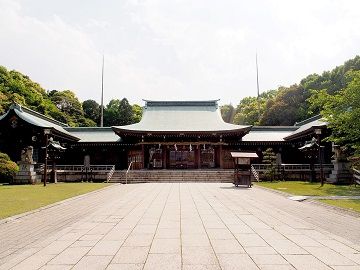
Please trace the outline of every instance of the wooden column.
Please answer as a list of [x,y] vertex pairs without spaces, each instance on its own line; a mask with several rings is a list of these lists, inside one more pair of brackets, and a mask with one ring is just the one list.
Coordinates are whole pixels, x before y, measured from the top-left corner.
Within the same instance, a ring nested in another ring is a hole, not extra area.
[[163,166],[161,166],[165,169],[167,169],[167,150],[166,146],[162,146],[163,156]]
[[219,160],[220,158],[219,163],[220,163],[219,166],[220,164],[220,169],[223,169],[223,156],[222,145],[220,145],[219,148],[219,153],[220,151],[219,156]]
[[197,168],[200,169],[201,169],[201,151],[200,146],[197,146],[196,153],[196,160]]
[[145,167],[145,151],[143,143],[141,146],[142,158],[142,169],[146,168]]

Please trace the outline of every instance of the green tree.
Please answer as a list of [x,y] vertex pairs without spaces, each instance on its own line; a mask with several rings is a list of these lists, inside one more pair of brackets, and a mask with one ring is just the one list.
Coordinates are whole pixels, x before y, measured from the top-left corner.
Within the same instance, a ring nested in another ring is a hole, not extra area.
[[100,105],[94,100],[86,100],[82,103],[82,107],[84,112],[84,116],[92,120],[96,123],[99,124],[100,120]]
[[54,90],[49,93],[50,99],[55,105],[59,110],[65,114],[67,119],[67,123],[72,126],[96,126],[96,124],[93,120],[85,118],[83,110],[82,105],[76,96],[73,92],[69,90],[59,91]]
[[38,83],[32,81],[29,77],[17,71],[9,71],[4,67],[0,65],[0,114],[4,113],[8,108],[12,102],[15,102],[62,122],[75,126],[83,125],[87,126],[91,125],[92,126],[96,125],[94,121],[85,117],[81,104],[73,92],[68,90],[64,91],[58,91],[54,90],[47,93]]
[[137,104],[133,104],[132,106],[133,118],[133,123],[137,123],[140,122],[140,121],[142,117],[142,107]]
[[128,124],[134,123],[133,112],[132,106],[131,106],[126,98],[121,99],[123,100],[116,99],[112,99],[106,107],[104,111],[104,126],[129,125]]
[[334,95],[329,94],[326,90],[322,90],[313,95],[309,100],[311,104],[312,108],[322,108],[321,111],[322,116],[329,122],[329,127],[332,131],[331,136],[327,139],[339,145],[347,146],[356,155],[360,155],[360,71],[348,71],[348,72],[344,81],[346,85],[344,89],[338,92]]
[[11,161],[8,155],[4,153],[0,152],[0,182],[9,182],[13,179],[12,178],[19,169],[17,164],[15,162]]
[[260,94],[259,98],[255,97],[246,97],[242,99],[236,109],[235,115],[232,123],[238,124],[251,125],[259,125],[259,119],[261,119],[265,111],[266,103],[274,98],[276,91],[272,90]]
[[306,102],[310,95],[310,92],[300,85],[293,85],[289,87],[280,87],[274,99],[268,100],[266,104],[264,113],[260,121],[260,124],[269,126],[276,125],[292,125],[296,122],[308,117],[307,111],[309,106]]

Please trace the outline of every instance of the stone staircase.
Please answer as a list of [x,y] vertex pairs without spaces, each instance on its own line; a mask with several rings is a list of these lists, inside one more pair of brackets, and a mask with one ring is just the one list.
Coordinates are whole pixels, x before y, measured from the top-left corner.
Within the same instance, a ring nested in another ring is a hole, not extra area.
[[[164,182],[204,182],[215,183],[224,182],[229,183],[233,182],[234,170],[213,170],[130,170],[127,177],[127,183]],[[111,183],[125,183],[126,179],[126,170],[119,171],[115,171],[112,177],[109,181]]]

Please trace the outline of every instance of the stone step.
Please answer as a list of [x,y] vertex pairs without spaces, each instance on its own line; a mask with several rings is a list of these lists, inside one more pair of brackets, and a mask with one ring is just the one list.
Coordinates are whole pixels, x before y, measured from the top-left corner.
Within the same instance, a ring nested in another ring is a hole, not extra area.
[[[233,170],[187,170],[189,171],[181,170],[153,170],[149,171],[141,170],[133,170],[128,173],[127,179],[128,183],[158,182],[232,182],[233,176]],[[109,182],[116,183],[122,183],[126,181],[126,171],[115,171],[112,177]]]

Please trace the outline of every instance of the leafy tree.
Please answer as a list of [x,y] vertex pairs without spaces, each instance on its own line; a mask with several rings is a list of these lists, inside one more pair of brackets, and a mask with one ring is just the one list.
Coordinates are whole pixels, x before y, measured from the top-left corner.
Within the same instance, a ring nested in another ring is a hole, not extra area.
[[[337,67],[330,71],[326,71],[321,74],[312,74],[301,80],[300,84],[287,87],[280,87],[274,91],[273,97],[267,98],[264,107],[260,106],[261,115],[260,122],[261,125],[292,125],[296,122],[301,121],[307,118],[315,115],[319,113],[322,107],[315,108],[313,105],[311,110],[309,110],[310,104],[308,100],[313,94],[325,89],[326,92],[332,95],[335,94],[347,85],[345,74],[351,70],[360,70],[360,57],[356,56],[355,58],[347,61],[342,65]],[[234,122],[237,123],[253,124],[255,118],[255,105],[245,98],[241,101],[238,107]],[[248,101],[244,105],[243,102]],[[255,98],[253,98],[254,103]]]
[[142,107],[137,104],[133,104],[132,106],[133,118],[133,123],[135,123],[140,122],[140,121],[142,117]]
[[[54,90],[48,93],[37,83],[31,81],[29,77],[16,71],[9,71],[4,67],[0,66],[0,113],[4,113],[12,102],[15,102],[60,121],[66,123],[73,125],[79,125],[83,123],[87,125],[94,125],[96,124],[85,119],[84,118],[81,105],[79,109],[77,103],[70,103],[67,110],[63,104],[67,103],[62,101],[66,99],[60,95],[66,95],[66,92],[64,93]],[[77,114],[70,110],[72,106],[76,109],[74,110],[81,109]],[[77,100],[76,96],[72,93],[72,98]],[[50,99],[54,99],[55,103]]]
[[126,98],[121,99],[123,100],[116,99],[112,99],[106,107],[104,111],[104,126],[129,125],[128,124],[134,123],[133,112],[132,106],[131,106]]
[[12,178],[19,169],[17,164],[15,162],[11,161],[8,155],[4,153],[0,152],[0,182],[7,182],[11,181]]
[[67,119],[67,123],[72,126],[96,126],[96,124],[93,120],[85,118],[83,110],[82,105],[76,96],[73,92],[69,90],[59,91],[54,90],[49,93],[50,99],[61,112],[65,113]]
[[260,125],[293,125],[297,121],[307,118],[308,104],[305,102],[310,95],[310,93],[300,85],[293,85],[287,88],[285,87],[280,88],[277,93],[274,99],[268,100],[266,104],[266,108],[264,113],[260,121]]
[[82,107],[84,112],[84,116],[92,120],[98,124],[99,124],[100,120],[100,105],[94,100],[86,100],[82,103]]
[[360,71],[349,71],[346,75],[344,81],[347,87],[333,95],[330,94],[324,90],[319,91],[310,98],[309,101],[312,107],[318,108],[322,108],[321,111],[322,116],[329,122],[329,126],[332,130],[332,134],[328,139],[333,142],[340,145],[346,146],[353,151],[356,155],[360,155]]
[[58,91],[54,90],[49,93],[50,99],[56,106],[59,110],[69,115],[74,117],[83,115],[82,107],[81,104],[78,99],[75,95],[75,93],[69,90],[62,91]]
[[259,98],[255,97],[246,97],[242,99],[236,109],[235,115],[232,123],[238,124],[253,125],[259,125],[259,120],[263,115],[265,111],[265,107],[267,102],[273,99],[276,93],[277,92],[273,90],[269,90],[271,91],[264,92],[260,94]]

